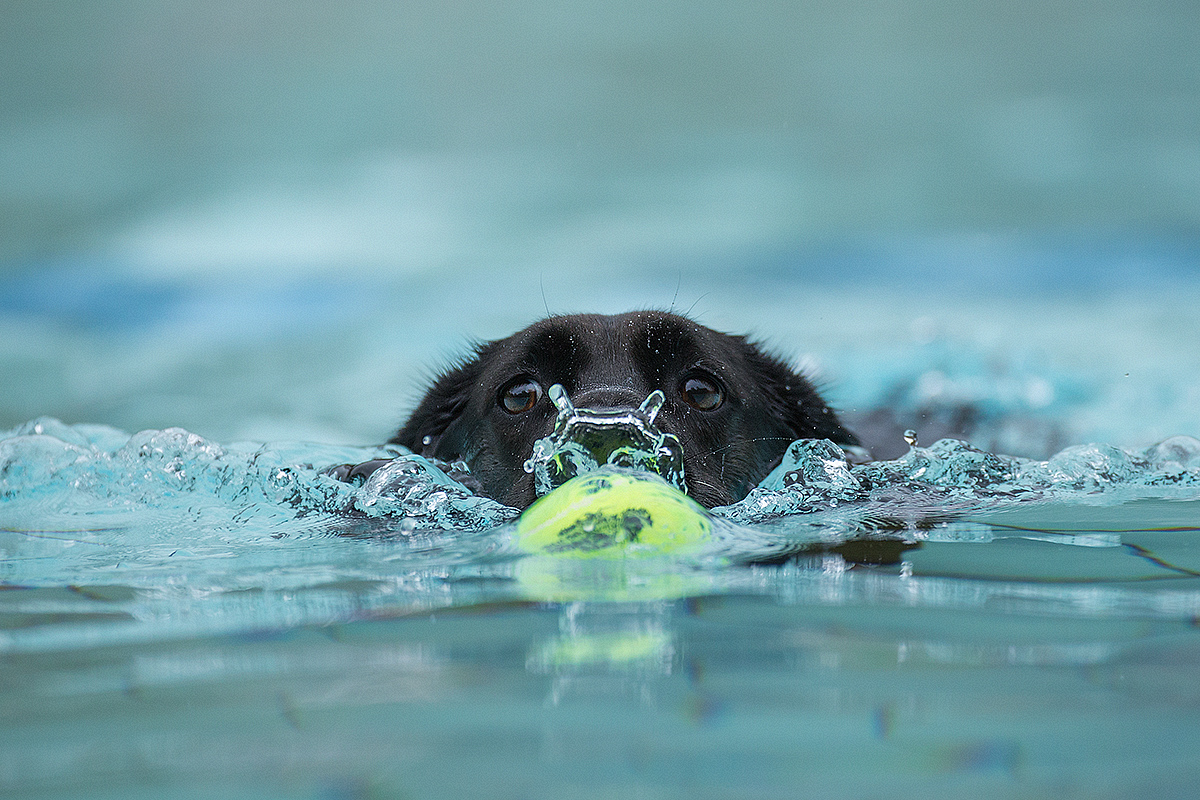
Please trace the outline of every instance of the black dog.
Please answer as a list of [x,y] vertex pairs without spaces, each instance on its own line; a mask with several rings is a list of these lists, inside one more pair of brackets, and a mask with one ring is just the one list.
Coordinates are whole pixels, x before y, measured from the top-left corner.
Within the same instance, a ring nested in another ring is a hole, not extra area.
[[681,440],[688,493],[707,508],[738,501],[776,465],[790,442],[804,438],[826,438],[846,446],[859,444],[807,380],[742,337],[719,333],[673,313],[646,311],[613,316],[579,315],[550,317],[504,339],[479,345],[469,359],[440,376],[392,441],[427,457],[467,463],[477,492],[519,509],[535,501],[533,477],[522,468],[536,440],[549,435],[557,414],[546,390],[561,383],[576,407],[595,409],[635,408],[654,390],[661,390],[667,398],[654,424]]

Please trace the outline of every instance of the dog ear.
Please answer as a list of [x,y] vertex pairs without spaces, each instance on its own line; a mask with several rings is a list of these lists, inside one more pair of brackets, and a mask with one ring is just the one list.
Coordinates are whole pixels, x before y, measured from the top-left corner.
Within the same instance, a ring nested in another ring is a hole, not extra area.
[[478,382],[490,344],[477,347],[470,358],[439,375],[405,423],[389,443],[399,444],[420,455],[437,456],[449,461],[457,457],[459,453],[445,453],[445,448],[439,447],[447,431],[461,417],[471,398],[473,388]]
[[809,380],[788,366],[780,359],[763,351],[756,344],[745,342],[747,361],[759,380],[759,385],[766,389],[777,417],[789,428],[795,439],[813,438],[830,440],[839,445],[858,446],[860,442],[856,436],[842,425],[833,409],[829,407]]

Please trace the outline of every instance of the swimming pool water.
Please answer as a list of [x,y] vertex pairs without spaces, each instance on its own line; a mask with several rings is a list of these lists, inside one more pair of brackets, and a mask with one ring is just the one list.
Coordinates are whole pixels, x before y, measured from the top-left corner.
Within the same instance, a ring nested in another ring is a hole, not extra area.
[[758,272],[730,285],[724,263],[686,273],[641,262],[544,281],[582,307],[602,311],[686,302],[706,324],[754,332],[822,377],[831,400],[850,415],[970,404],[977,412],[974,447],[922,440],[890,461],[850,468],[816,445],[803,447],[749,499],[722,511],[713,547],[674,558],[584,562],[523,555],[512,544],[511,511],[440,481],[421,464],[391,485],[352,487],[321,476],[322,467],[395,453],[378,447],[412,402],[429,367],[452,358],[467,335],[502,335],[543,311],[536,273],[458,272],[435,282],[412,278],[301,283],[254,277],[227,285],[122,273],[139,291],[58,297],[53,270],[11,275],[3,326],[8,426],[0,447],[0,794],[17,797],[712,797],[1190,797],[1197,776],[1200,556],[1200,424],[1200,313],[1191,290],[1087,297],[938,296],[936,304],[898,286],[851,291]]
[[[982,295],[931,290],[917,270],[919,242],[874,253],[839,280],[822,280],[819,253],[742,266],[718,258],[684,270],[649,253],[613,264],[544,261],[498,273],[465,265],[433,276],[335,271],[309,281],[293,273],[198,277],[87,263],[10,272],[0,297],[3,433],[0,443],[0,795],[19,797],[289,798],[406,797],[1189,797],[1197,779],[1200,586],[1200,463],[1200,304],[1184,276],[1192,249],[1113,248],[1114,263],[1143,261],[1177,277],[1177,290],[1028,295],[1014,249],[992,249],[987,266],[1017,289]],[[393,485],[352,487],[321,476],[321,467],[376,457],[431,370],[463,351],[467,337],[502,336],[549,310],[615,312],[649,305],[687,310],[712,327],[752,333],[813,371],[848,418],[970,405],[976,414],[972,448],[921,438],[886,462],[851,468],[810,445],[743,503],[722,510],[713,547],[679,557],[586,563],[519,554],[507,524],[515,513],[438,480],[421,465]],[[1047,244],[1031,262],[1077,264],[1092,258]],[[978,241],[942,242],[947,261],[978,257]]]
[[[579,599],[545,599],[509,576],[448,575],[445,569],[414,570],[377,543],[339,542],[358,556],[350,567],[284,561],[290,586],[213,592],[188,565],[163,570],[159,587],[114,584],[29,587],[7,591],[2,780],[12,796],[349,797],[522,796],[784,797],[799,791],[814,796],[1140,796],[1187,797],[1195,779],[1196,580],[1165,571],[1122,546],[1089,547],[1011,536],[986,544],[928,546],[899,568],[846,569],[839,559],[813,558],[786,566],[714,574],[627,567],[570,575]],[[1173,548],[1195,551],[1194,533],[1174,532]],[[13,647],[22,632],[36,632],[37,646]],[[1140,546],[1163,543],[1170,534],[1143,533]],[[1051,563],[1045,574],[1030,575],[1029,565]],[[634,599],[612,599],[632,587]]]
[[[0,725],[0,798],[920,798],[1193,798],[1200,780],[1199,496],[1195,439],[1200,433],[1200,4],[1165,0],[1013,3],[616,3],[106,2],[5,4],[0,32]],[[551,312],[615,313],[647,307],[684,311],[717,330],[749,334],[810,372],[851,424],[897,423],[886,461],[855,469],[811,445],[747,501],[721,511],[712,546],[673,557],[580,561],[521,554],[513,544],[512,511],[464,494],[411,460],[390,484],[352,487],[321,478],[321,466],[377,456],[434,371],[466,352],[469,340],[502,337]],[[934,442],[968,408],[971,448]]]
[[[1200,596],[1200,441],[1181,436],[1140,452],[1105,446],[1072,448],[1045,462],[996,457],[952,441],[915,449],[894,462],[838,467],[828,446],[802,445],[748,500],[717,512],[730,528],[708,552],[648,559],[583,560],[522,555],[512,545],[508,511],[418,469],[389,496],[320,475],[321,466],[388,451],[296,443],[221,445],[179,429],[138,433],[41,419],[8,432],[0,442],[0,664],[0,784],[9,796],[142,797],[791,797],[870,797],[1189,796],[1196,779]],[[846,542],[887,541],[883,551],[847,550]]]

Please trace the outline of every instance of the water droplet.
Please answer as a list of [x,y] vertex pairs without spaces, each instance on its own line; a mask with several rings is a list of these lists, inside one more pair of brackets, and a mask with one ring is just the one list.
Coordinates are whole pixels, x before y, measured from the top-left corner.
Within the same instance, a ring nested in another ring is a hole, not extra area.
[[918,443],[917,435],[915,431],[911,429],[904,431],[903,437],[906,443],[911,447],[916,447]]
[[560,384],[552,384],[546,392],[561,415],[568,415],[574,412],[574,407],[564,387]]
[[645,399],[637,411],[643,413],[646,425],[652,425],[657,415],[665,403],[665,396],[661,390],[654,390]]

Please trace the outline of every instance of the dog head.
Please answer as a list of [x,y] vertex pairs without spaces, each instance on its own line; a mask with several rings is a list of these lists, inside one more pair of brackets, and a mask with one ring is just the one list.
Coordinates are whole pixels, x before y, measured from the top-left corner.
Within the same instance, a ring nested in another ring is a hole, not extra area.
[[604,411],[636,408],[656,389],[666,396],[654,424],[681,442],[686,487],[693,498],[709,508],[742,499],[779,461],[789,442],[804,438],[826,438],[843,445],[858,444],[808,380],[742,337],[717,332],[672,313],[647,311],[610,316],[576,315],[550,317],[508,337],[478,346],[470,358],[439,376],[393,441],[420,454],[448,461],[465,461],[483,494],[511,506],[525,508],[536,499],[533,478],[524,468],[535,442],[552,432],[558,412],[548,395],[551,385],[561,385],[575,407]]

